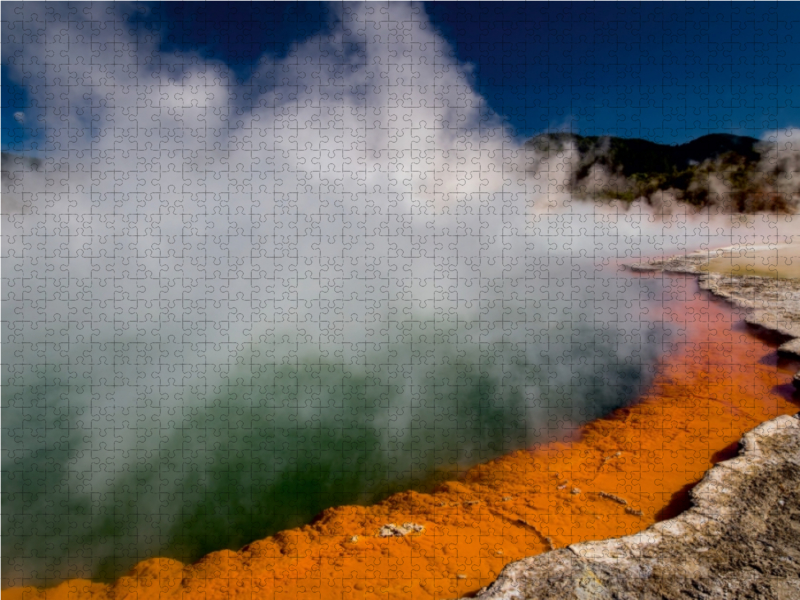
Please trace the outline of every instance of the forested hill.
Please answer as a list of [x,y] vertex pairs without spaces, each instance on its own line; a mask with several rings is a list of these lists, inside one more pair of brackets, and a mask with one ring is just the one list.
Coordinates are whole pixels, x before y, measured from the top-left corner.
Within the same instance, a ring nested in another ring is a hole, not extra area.
[[712,207],[725,212],[756,212],[763,211],[795,213],[800,203],[800,153],[788,144],[762,142],[752,137],[723,134],[710,134],[681,145],[667,145],[636,138],[629,139],[609,136],[583,136],[571,133],[549,133],[534,137],[525,144],[528,149],[535,150],[539,159],[532,168],[552,168],[553,160],[562,161],[569,176],[568,186],[576,197],[630,201],[642,199],[652,204],[683,202],[698,208]]

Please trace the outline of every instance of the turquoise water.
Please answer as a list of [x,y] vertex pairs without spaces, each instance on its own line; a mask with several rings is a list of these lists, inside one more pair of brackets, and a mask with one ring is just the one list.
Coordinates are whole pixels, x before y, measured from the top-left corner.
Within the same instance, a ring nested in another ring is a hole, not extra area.
[[[542,300],[550,317],[500,321],[412,320],[398,322],[395,342],[346,352],[338,345],[323,352],[279,342],[255,344],[195,378],[205,384],[176,385],[169,396],[143,380],[134,402],[122,395],[133,386],[119,386],[118,403],[93,392],[97,375],[70,365],[37,365],[38,380],[21,385],[8,368],[4,380],[3,562],[5,574],[24,569],[27,581],[46,585],[76,574],[106,580],[120,576],[140,559],[161,554],[190,562],[213,550],[240,547],[253,540],[308,521],[326,507],[349,503],[372,503],[395,491],[412,488],[425,490],[471,466],[560,434],[634,400],[650,379],[652,368],[665,342],[665,332],[658,323],[619,322],[620,298],[610,301]],[[656,280],[613,278],[624,307],[645,306],[638,298],[655,297]],[[172,371],[190,379],[176,360]],[[568,321],[551,319],[556,314],[572,316]]]

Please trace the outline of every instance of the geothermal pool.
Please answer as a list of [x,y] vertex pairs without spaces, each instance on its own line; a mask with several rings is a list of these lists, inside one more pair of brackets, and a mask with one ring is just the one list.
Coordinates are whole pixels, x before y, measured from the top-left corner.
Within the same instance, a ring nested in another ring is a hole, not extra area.
[[620,271],[618,262],[637,262],[648,253],[729,245],[760,234],[764,243],[793,228],[789,219],[656,215],[642,207],[602,207],[517,187],[517,192],[473,193],[428,206],[384,194],[367,199],[340,188],[336,202],[322,203],[318,194],[273,193],[255,202],[253,194],[221,192],[231,184],[187,177],[183,184],[195,192],[165,203],[159,191],[97,198],[106,181],[50,160],[38,169],[17,159],[13,178],[3,180],[3,505],[2,571],[4,585],[51,585],[72,577],[113,580],[145,557],[165,556],[189,562],[219,548],[233,548],[307,522],[325,508],[345,504],[371,504],[398,490],[425,490],[479,463],[573,434],[577,427],[636,401],[651,384],[658,364],[681,344],[688,330],[663,317],[663,281]]
[[[636,400],[652,381],[657,361],[679,344],[679,331],[658,317],[662,281],[634,276],[578,258],[552,255],[528,267],[528,276],[494,291],[492,299],[475,299],[473,310],[422,310],[411,303],[368,322],[360,318],[342,328],[335,342],[302,343],[302,320],[277,341],[255,333],[269,328],[254,321],[230,354],[213,363],[208,356],[192,356],[201,346],[170,344],[169,338],[191,335],[200,318],[186,310],[183,323],[150,321],[159,342],[143,343],[123,333],[103,342],[93,323],[73,323],[54,314],[55,323],[14,336],[25,324],[13,321],[3,345],[7,354],[27,358],[7,368],[3,399],[4,457],[3,574],[5,585],[52,585],[68,577],[117,578],[146,556],[166,556],[190,562],[214,550],[239,548],[252,541],[307,522],[325,508],[346,504],[371,504],[398,490],[427,490],[473,466],[532,445],[569,437],[577,427]],[[13,284],[3,313],[29,310]],[[202,319],[223,318],[209,309]],[[139,314],[125,325],[140,327]]]
[[[458,479],[439,486],[433,494],[404,492],[370,507],[345,506],[325,511],[314,523],[249,544],[239,552],[214,552],[190,568],[167,558],[147,560],[112,587],[73,580],[58,587],[49,598],[77,592],[103,598],[124,592],[169,594],[179,588],[184,597],[222,598],[233,592],[291,598],[335,598],[351,595],[367,598],[449,598],[472,592],[492,581],[506,563],[575,542],[626,535],[678,514],[688,506],[688,491],[714,463],[734,456],[740,435],[776,415],[796,412],[800,401],[790,379],[800,364],[777,358],[777,342],[745,326],[737,310],[699,290],[694,277],[646,274],[629,276],[639,289],[660,290],[650,307],[649,317],[675,332],[668,349],[654,362],[651,382],[632,405],[580,426],[562,426],[555,440],[544,440],[468,470]],[[422,533],[403,538],[379,538],[376,533],[383,524],[413,522],[424,526]]]

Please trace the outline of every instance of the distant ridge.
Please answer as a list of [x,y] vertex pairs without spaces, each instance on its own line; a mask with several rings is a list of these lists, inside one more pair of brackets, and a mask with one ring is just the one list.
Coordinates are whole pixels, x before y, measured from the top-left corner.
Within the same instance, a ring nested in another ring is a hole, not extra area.
[[630,139],[610,136],[583,136],[572,133],[547,133],[536,136],[525,143],[526,148],[536,151],[541,155],[540,167],[555,158],[564,162],[569,176],[569,189],[576,197],[597,199],[630,201],[642,199],[654,205],[680,201],[698,208],[713,207],[721,211],[751,213],[761,211],[795,213],[799,202],[800,164],[797,153],[784,151],[779,154],[775,144],[767,144],[755,138],[721,133],[706,135],[686,143],[672,146],[635,138]]
[[582,136],[571,133],[550,133],[537,136],[526,142],[526,146],[539,150],[553,149],[563,150],[569,141],[575,145],[582,156],[593,156],[599,163],[622,168],[624,175],[629,176],[641,172],[665,172],[675,169],[684,169],[695,163],[717,159],[727,153],[734,153],[749,161],[759,161],[760,153],[756,150],[759,140],[752,137],[727,134],[710,134],[680,145],[667,145],[636,138],[624,138],[608,136]]

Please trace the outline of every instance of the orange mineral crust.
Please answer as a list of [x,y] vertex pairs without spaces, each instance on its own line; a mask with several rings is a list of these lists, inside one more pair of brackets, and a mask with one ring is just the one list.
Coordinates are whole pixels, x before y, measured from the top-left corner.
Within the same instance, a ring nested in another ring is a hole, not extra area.
[[[236,552],[218,551],[189,566],[163,557],[141,562],[126,576],[109,585],[80,580],[67,581],[52,589],[13,588],[3,592],[3,599],[176,598],[212,600],[232,598],[329,599],[356,598],[452,598],[474,591],[492,581],[508,562],[573,543],[631,534],[686,508],[689,490],[715,462],[731,457],[742,434],[776,415],[798,412],[791,385],[792,370],[779,366],[774,347],[746,331],[739,314],[728,306],[699,291],[693,278],[670,277],[667,299],[657,306],[662,315],[655,315],[686,330],[679,345],[666,351],[652,385],[638,403],[573,431],[563,424],[561,440],[520,451],[469,470],[461,481],[445,483],[432,494],[404,492],[371,507],[345,506],[327,510],[312,524],[257,541]],[[386,524],[417,524],[425,529],[408,527],[406,535],[379,537],[378,532]]]

